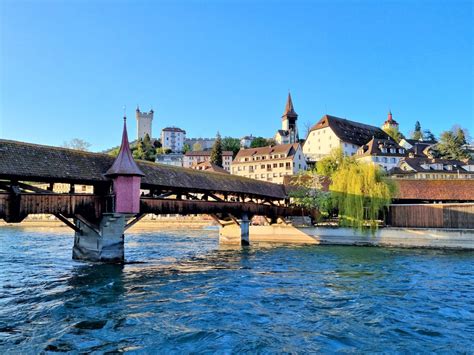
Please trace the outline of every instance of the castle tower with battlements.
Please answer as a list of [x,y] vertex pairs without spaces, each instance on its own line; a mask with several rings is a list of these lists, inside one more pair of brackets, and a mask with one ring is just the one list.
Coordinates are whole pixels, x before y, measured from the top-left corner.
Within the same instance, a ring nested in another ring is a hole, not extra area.
[[136,111],[137,129],[137,140],[141,138],[142,139],[144,138],[147,133],[151,139],[152,137],[152,124],[154,112],[152,108],[149,112],[141,112],[138,106],[137,107]]

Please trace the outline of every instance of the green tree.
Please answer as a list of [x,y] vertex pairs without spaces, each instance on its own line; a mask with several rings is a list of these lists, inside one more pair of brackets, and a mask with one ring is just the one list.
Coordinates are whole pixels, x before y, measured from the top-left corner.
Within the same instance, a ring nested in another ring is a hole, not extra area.
[[426,141],[431,142],[435,142],[437,141],[435,135],[428,129],[427,129],[423,131],[423,139]]
[[218,132],[213,146],[211,151],[210,158],[210,162],[220,167],[223,167],[222,150],[222,142],[220,134]]
[[[308,173],[330,180],[329,189],[329,197],[321,192],[316,185],[316,191],[312,191],[307,184],[297,184],[303,187],[292,194],[298,202],[306,207],[317,207],[323,212],[327,212],[334,208],[338,211],[340,225],[359,229],[366,225],[373,231],[377,228],[379,215],[389,204],[396,190],[395,182],[387,178],[384,171],[377,165],[365,163],[344,155],[341,149],[337,148],[333,150],[329,156],[319,161],[315,171]],[[309,180],[314,188],[315,178]]]
[[440,158],[454,160],[462,160],[466,159],[470,156],[463,146],[466,142],[466,138],[463,129],[459,127],[460,128],[455,128],[455,131],[444,131],[441,135],[439,141],[435,147],[435,151]]
[[289,195],[293,200],[296,205],[301,206],[310,210],[317,209],[320,213],[319,218],[327,216],[332,209],[330,192],[326,191],[323,191],[323,182],[326,178],[317,174],[315,170],[310,171],[302,171],[293,177],[291,181],[292,186],[289,190]]
[[403,134],[398,130],[398,128],[391,126],[393,127],[389,127],[383,128],[384,132],[388,134],[392,139],[398,143],[402,140],[401,139],[405,138]]
[[183,153],[187,153],[187,152],[191,151],[191,148],[189,144],[187,143],[186,142],[183,146]]
[[416,121],[415,125],[415,129],[412,133],[411,136],[412,139],[417,140],[423,140],[423,134],[421,130],[421,126],[419,121]]
[[62,147],[71,149],[85,151],[89,151],[91,144],[84,140],[78,138],[74,138],[69,141],[64,141]]
[[253,148],[264,147],[269,145],[268,142],[268,140],[262,137],[255,137],[251,143],[250,147]]
[[161,147],[156,149],[156,154],[159,155],[165,154],[169,154],[173,151],[169,148],[165,148]]
[[136,146],[132,150],[132,154],[134,158],[135,159],[144,160],[145,158],[145,152],[144,147],[143,140],[140,138],[137,142]]
[[155,161],[156,157],[156,149],[152,143],[149,135],[145,134],[143,141],[143,145],[142,148],[144,153],[142,159],[149,161]]
[[467,144],[467,141],[465,131],[460,127],[453,127],[453,131],[454,131],[456,136],[456,140],[461,146]]
[[239,151],[240,149],[240,140],[236,138],[228,137],[226,137],[222,139],[222,150],[225,151],[232,151],[233,153],[234,158]]
[[192,151],[201,151],[203,150],[202,145],[198,142],[197,142],[193,144]]
[[117,147],[113,149],[108,152],[108,154],[114,157],[117,157],[120,149],[120,147]]
[[329,188],[333,205],[338,211],[340,225],[360,229],[368,225],[373,232],[378,226],[378,221],[380,213],[388,207],[396,190],[396,186],[394,180],[386,178],[385,173],[378,165],[350,159],[340,166],[331,176],[332,181]]
[[329,155],[323,158],[316,163],[316,171],[318,175],[330,178],[344,163],[347,163],[347,160],[352,158],[344,156],[342,148],[334,148]]

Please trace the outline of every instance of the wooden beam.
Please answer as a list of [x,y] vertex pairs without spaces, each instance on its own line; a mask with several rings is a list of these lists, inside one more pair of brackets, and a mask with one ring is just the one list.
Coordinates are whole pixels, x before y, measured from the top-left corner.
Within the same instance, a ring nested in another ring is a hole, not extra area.
[[87,226],[91,229],[93,230],[98,234],[100,234],[99,226],[96,225],[90,222],[81,215],[80,214],[76,214],[75,217],[81,222]]
[[210,214],[210,217],[217,223],[222,227],[225,225],[220,221],[220,219],[214,214]]
[[74,224],[72,223],[65,217],[59,213],[53,215],[69,227],[78,233],[82,234],[82,230]]
[[137,223],[147,215],[145,213],[141,213],[141,214],[136,215],[136,217],[131,221],[125,225],[124,231],[125,231]]
[[231,214],[228,214],[232,221],[239,226],[240,226],[240,224],[238,220]]
[[164,193],[158,196],[157,198],[163,198],[170,197],[168,196],[175,194],[172,192],[167,192],[165,193]]
[[210,193],[207,195],[217,201],[223,201],[222,199],[211,193]]

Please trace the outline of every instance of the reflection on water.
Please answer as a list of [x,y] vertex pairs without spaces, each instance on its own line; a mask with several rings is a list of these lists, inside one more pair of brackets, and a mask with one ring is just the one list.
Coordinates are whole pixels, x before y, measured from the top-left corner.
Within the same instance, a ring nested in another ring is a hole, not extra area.
[[191,231],[141,232],[126,236],[126,257],[130,263],[123,265],[94,265],[71,261],[72,235],[67,229],[43,229],[1,228],[0,233],[0,354],[14,351],[30,353],[46,351],[121,352],[125,351],[178,353],[201,352],[332,352],[336,351],[419,352],[468,352],[473,350],[474,318],[474,254],[470,252],[453,252],[352,247],[290,246],[254,246],[242,249],[219,249],[216,231]]

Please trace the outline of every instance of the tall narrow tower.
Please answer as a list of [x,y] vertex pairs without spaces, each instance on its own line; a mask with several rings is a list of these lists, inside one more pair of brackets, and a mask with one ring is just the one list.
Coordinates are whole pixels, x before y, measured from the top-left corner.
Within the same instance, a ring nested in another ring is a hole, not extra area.
[[149,112],[141,112],[138,106],[137,107],[136,111],[137,129],[137,140],[141,138],[142,139],[144,138],[147,133],[151,139],[152,137],[152,124],[154,112],[152,108]]
[[293,105],[291,95],[292,94],[288,93],[287,103],[286,104],[285,111],[282,117],[282,130],[289,132],[289,139],[290,143],[294,143],[298,142],[299,138],[298,133],[296,121],[297,121],[298,115],[295,111]]
[[390,128],[398,129],[399,124],[393,119],[392,114],[390,109],[387,118],[387,119],[384,123],[382,127],[384,129],[392,129]]

